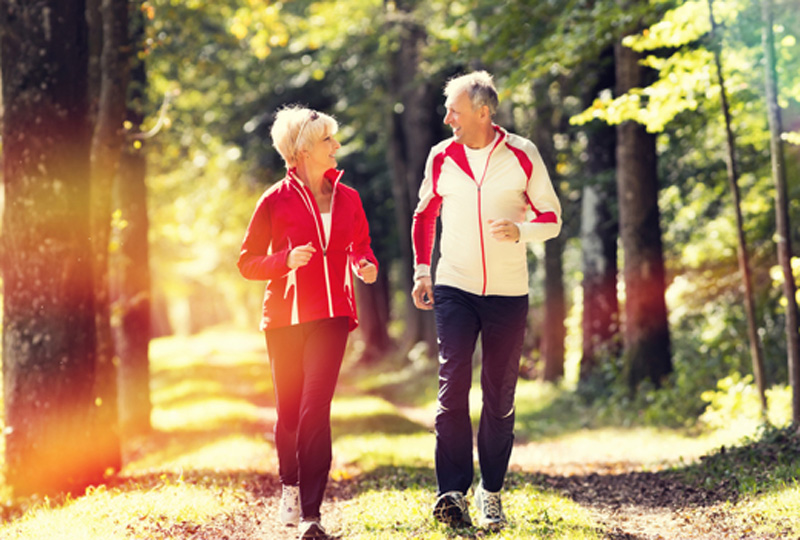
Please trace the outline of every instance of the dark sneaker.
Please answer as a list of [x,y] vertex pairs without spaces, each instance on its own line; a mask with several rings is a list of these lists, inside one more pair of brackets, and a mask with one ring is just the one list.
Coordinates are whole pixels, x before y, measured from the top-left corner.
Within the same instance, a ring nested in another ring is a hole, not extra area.
[[477,523],[481,527],[496,531],[504,527],[508,523],[503,512],[500,492],[493,493],[485,490],[481,483],[476,490],[475,495],[475,503],[478,513]]
[[468,527],[472,525],[467,505],[466,499],[462,493],[457,491],[450,491],[439,496],[434,506],[433,515],[435,519],[451,527]]
[[318,519],[310,519],[308,520],[304,519],[300,522],[298,530],[300,539],[329,540],[330,538],[325,531]]

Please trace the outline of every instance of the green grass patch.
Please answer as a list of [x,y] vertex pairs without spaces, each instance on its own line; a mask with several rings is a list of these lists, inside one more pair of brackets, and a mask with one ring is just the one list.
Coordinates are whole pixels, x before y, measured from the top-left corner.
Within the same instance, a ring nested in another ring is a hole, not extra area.
[[[509,519],[509,525],[501,531],[490,535],[474,527],[453,530],[438,523],[432,517],[431,512],[434,501],[435,481],[429,468],[398,467],[377,469],[360,479],[358,492],[354,498],[346,502],[343,509],[345,525],[342,536],[349,539],[369,540],[402,540],[415,539],[436,540],[456,538],[535,539],[593,540],[604,538],[586,510],[568,499],[521,482],[510,482],[504,493],[504,507]],[[474,506],[470,506],[474,518]]]
[[800,476],[800,436],[790,428],[774,428],[766,427],[757,438],[745,439],[741,445],[730,447],[722,446],[716,452],[703,457],[698,463],[677,470],[677,474],[688,483],[708,489],[724,490],[730,493],[732,498],[758,495],[784,489],[788,486],[796,487],[796,481]]
[[196,527],[216,517],[233,511],[238,505],[235,491],[229,487],[216,489],[179,481],[175,483],[166,482],[153,487],[148,487],[132,484],[122,488],[107,489],[103,487],[90,490],[84,496],[59,503],[46,501],[33,507],[20,519],[0,528],[0,537],[10,540],[36,540],[40,539],[79,540],[107,540],[111,538],[133,538],[152,539],[171,538],[169,530],[173,525],[179,524],[185,529]]
[[800,515],[796,512],[800,505],[800,487],[795,480],[792,484],[787,484],[761,496],[748,498],[733,507],[742,520],[754,532],[764,534],[779,534],[781,538],[790,538],[796,536],[796,531],[800,531]]

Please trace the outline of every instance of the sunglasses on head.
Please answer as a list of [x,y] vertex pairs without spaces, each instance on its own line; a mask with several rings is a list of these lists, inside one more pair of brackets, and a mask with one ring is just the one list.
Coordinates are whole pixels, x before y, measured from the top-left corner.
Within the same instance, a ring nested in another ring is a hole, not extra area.
[[304,130],[309,123],[318,119],[320,114],[316,111],[311,111],[309,116],[304,121],[300,128],[296,137],[296,144],[301,140],[301,136]]

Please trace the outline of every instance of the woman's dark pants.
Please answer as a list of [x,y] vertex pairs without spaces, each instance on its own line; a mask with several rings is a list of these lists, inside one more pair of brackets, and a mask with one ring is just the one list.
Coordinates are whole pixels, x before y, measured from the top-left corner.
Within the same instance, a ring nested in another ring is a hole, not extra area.
[[331,444],[330,408],[341,365],[349,330],[349,320],[344,316],[266,330],[267,347],[270,359],[276,400],[277,420],[274,433],[279,463],[279,475],[283,485],[299,485],[301,497],[301,514],[305,519],[320,516],[320,508],[327,482],[332,456]]

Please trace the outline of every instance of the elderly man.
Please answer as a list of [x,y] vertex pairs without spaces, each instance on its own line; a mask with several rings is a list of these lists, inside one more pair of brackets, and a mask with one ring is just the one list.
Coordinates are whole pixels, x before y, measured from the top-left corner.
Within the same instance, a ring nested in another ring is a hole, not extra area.
[[[433,514],[436,519],[454,527],[472,525],[465,498],[474,476],[472,436],[468,398],[471,384],[472,360],[478,336],[482,339],[481,385],[483,401],[477,441],[481,481],[474,491],[479,526],[497,530],[506,524],[500,496],[514,441],[514,400],[528,309],[528,277],[526,242],[547,240],[558,235],[561,228],[561,208],[541,156],[533,143],[492,123],[499,101],[492,77],[483,70],[451,79],[444,89],[446,111],[444,122],[453,129],[453,136],[435,145],[429,153],[412,227],[415,262],[413,300],[418,309],[434,310],[439,344],[440,363],[435,460],[438,489]],[[432,253],[436,235],[436,219],[441,214],[440,252],[435,287],[430,273]]]

